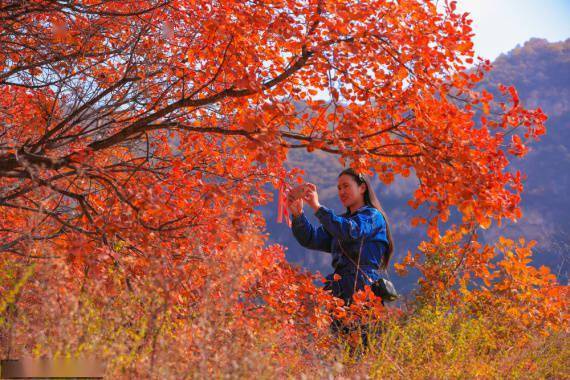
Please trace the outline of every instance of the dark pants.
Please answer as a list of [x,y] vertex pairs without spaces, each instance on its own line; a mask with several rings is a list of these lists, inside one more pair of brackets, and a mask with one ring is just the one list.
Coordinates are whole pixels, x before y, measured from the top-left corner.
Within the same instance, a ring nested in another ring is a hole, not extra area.
[[[346,305],[350,305],[353,301],[352,297],[355,289],[355,274],[341,274],[341,279],[337,281],[333,281],[334,272],[326,277],[327,281],[322,289],[331,291],[333,296],[344,300]],[[364,349],[368,348],[369,342],[370,327],[368,323],[352,323],[351,325],[347,325],[341,320],[334,317],[330,327],[331,332],[336,336],[345,336],[356,330],[360,330],[362,342]],[[356,285],[356,291],[364,289],[364,283],[360,277]],[[381,301],[383,306],[385,301]]]

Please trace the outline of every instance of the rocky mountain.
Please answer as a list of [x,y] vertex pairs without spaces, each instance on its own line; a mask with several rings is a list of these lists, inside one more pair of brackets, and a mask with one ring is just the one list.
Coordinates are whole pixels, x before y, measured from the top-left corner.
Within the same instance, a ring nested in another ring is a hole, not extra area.
[[537,265],[548,265],[564,284],[568,282],[568,262],[570,258],[570,170],[570,38],[563,42],[550,43],[543,39],[531,39],[522,46],[517,47],[508,53],[498,57],[494,63],[494,67],[487,79],[487,83],[501,83],[515,86],[524,105],[529,108],[540,107],[548,117],[546,124],[546,133],[539,142],[533,142],[526,157],[511,161],[512,170],[519,170],[527,175],[522,196],[521,205],[523,216],[517,223],[489,229],[483,236],[488,240],[494,240],[500,234],[509,237],[523,236],[537,241],[534,259]]

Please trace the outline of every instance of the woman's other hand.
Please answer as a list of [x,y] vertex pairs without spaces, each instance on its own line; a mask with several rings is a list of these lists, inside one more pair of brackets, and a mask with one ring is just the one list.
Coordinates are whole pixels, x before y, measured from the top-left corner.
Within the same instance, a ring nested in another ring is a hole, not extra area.
[[311,183],[306,183],[305,192],[303,198],[315,212],[319,209],[320,205],[318,197],[317,189],[316,185],[315,185]]
[[294,199],[302,198],[304,196],[305,192],[306,184],[301,184],[292,189],[291,190],[288,194],[290,194],[293,198]]
[[287,195],[286,201],[286,205],[289,211],[293,216],[297,216],[301,214],[303,210],[303,205],[304,203],[302,198],[297,198],[297,200],[291,192]]

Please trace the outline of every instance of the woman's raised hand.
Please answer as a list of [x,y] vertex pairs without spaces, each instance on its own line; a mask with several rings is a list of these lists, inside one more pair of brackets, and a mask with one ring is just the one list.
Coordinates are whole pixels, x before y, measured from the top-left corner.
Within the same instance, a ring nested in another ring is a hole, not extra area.
[[300,215],[303,210],[303,199],[301,198],[296,198],[294,193],[292,191],[288,193],[286,200],[286,205],[289,211],[293,216],[297,216]]
[[288,194],[292,195],[293,199],[296,199],[301,198],[304,196],[305,192],[306,184],[304,183],[297,186],[290,190],[290,191]]
[[311,183],[306,183],[305,186],[305,193],[303,197],[303,198],[310,206],[314,211],[317,211],[320,206],[321,206],[319,202],[317,190],[317,186]]

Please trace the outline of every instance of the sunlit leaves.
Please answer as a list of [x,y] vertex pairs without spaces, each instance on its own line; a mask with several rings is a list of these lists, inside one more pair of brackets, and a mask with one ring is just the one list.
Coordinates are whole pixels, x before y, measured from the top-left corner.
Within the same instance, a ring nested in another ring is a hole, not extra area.
[[[489,228],[494,220],[520,218],[521,174],[508,172],[509,156],[524,157],[529,141],[545,134],[543,111],[525,109],[514,87],[501,86],[496,100],[487,90],[475,91],[491,64],[481,59],[470,72],[465,65],[473,61],[471,20],[451,3],[440,13],[431,1],[304,2],[291,0],[267,3],[234,1],[213,2],[181,1],[21,2],[1,10],[0,43],[0,202],[1,252],[18,258],[53,251],[66,263],[70,289],[80,287],[74,279],[87,278],[98,286],[93,294],[119,294],[116,272],[130,291],[136,292],[138,283],[165,292],[168,306],[193,308],[202,296],[212,301],[216,313],[224,314],[224,298],[247,300],[230,304],[237,315],[229,332],[262,331],[264,321],[298,338],[326,328],[332,310],[339,317],[355,318],[371,311],[377,317],[385,312],[368,290],[358,293],[350,310],[311,284],[310,277],[287,265],[280,247],[263,247],[264,221],[256,207],[275,200],[264,186],[300,181],[299,170],[286,171],[284,165],[289,149],[320,150],[338,155],[343,165],[374,174],[386,185],[413,172],[419,183],[409,207],[430,206],[431,215],[414,218],[412,225],[426,228],[431,240],[418,247],[425,259],[410,254],[403,263],[421,269],[427,295],[445,290],[462,272],[492,284],[487,266],[491,253],[478,245],[473,227]],[[439,222],[447,221],[453,206],[462,214],[462,224],[440,236]],[[231,288],[227,281],[232,272],[237,274]],[[469,234],[469,245],[463,246],[459,240]],[[208,335],[198,328],[198,336]]]

